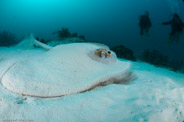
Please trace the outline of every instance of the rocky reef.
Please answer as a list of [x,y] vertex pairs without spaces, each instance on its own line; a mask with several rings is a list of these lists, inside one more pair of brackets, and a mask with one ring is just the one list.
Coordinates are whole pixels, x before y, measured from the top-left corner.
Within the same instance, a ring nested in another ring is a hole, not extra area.
[[82,40],[86,40],[85,37],[86,36],[80,35],[79,36],[77,32],[71,33],[68,28],[63,28],[65,27],[62,28],[54,33],[57,34],[58,38],[61,40],[68,38],[72,38],[73,37],[74,38],[78,38]]
[[47,40],[41,39],[38,37],[36,39],[43,43],[47,44],[51,46],[54,46],[62,44],[73,43],[87,42],[88,41],[84,38],[86,37],[82,35],[78,35],[78,34],[77,32],[71,33],[68,28],[64,28],[64,27],[59,30],[53,33],[54,34],[58,35],[57,36],[57,39],[56,40],[52,40],[51,42],[51,40]]
[[164,67],[176,72],[180,72],[184,73],[184,64],[183,60],[169,60],[169,58],[157,50],[151,50],[147,49],[143,51],[139,59],[140,60],[146,62],[147,62],[156,66],[160,67]]
[[156,66],[168,67],[167,66],[169,65],[169,61],[167,56],[163,55],[162,53],[157,50],[151,50],[148,49],[144,50],[142,54],[141,55],[140,61],[141,60],[145,62],[147,62]]
[[8,31],[3,31],[1,32],[0,33],[0,46],[11,46],[17,44],[19,41],[18,42],[16,36],[12,33]]

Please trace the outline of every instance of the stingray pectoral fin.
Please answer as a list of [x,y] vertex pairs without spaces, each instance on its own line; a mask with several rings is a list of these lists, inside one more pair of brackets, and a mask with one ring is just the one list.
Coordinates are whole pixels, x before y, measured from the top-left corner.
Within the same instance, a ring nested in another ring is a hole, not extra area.
[[45,49],[48,50],[52,49],[52,47],[43,43],[40,42],[36,40],[34,40],[34,42],[36,45]]

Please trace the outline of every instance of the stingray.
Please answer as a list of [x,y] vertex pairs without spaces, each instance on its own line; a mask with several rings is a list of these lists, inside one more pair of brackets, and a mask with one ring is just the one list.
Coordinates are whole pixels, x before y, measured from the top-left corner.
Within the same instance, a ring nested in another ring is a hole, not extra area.
[[[59,97],[67,95],[80,93],[88,91],[96,88],[100,86],[104,86],[115,83],[127,83],[132,77],[129,71],[131,64],[126,61],[122,61],[117,58],[115,53],[106,46],[102,44],[90,43],[79,43],[63,44],[53,47],[42,43],[34,39],[28,46],[35,44],[41,47],[37,49],[33,48],[28,49],[29,48],[24,45],[28,45],[29,38],[26,43],[26,41],[22,42],[12,49],[3,49],[7,51],[0,50],[1,58],[4,53],[4,60],[0,61],[0,68],[1,84],[7,89],[13,92],[27,96],[37,97],[44,98],[48,98]],[[24,46],[26,49],[23,49]]]

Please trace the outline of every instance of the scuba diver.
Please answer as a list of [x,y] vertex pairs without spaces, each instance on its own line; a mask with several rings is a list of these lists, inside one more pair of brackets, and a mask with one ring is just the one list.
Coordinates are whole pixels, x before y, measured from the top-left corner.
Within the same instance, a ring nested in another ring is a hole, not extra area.
[[173,16],[173,18],[168,22],[164,22],[161,24],[165,25],[169,25],[170,24],[172,28],[172,30],[169,35],[168,43],[172,43],[170,42],[175,41],[178,43],[180,35],[182,34],[183,30],[184,24],[177,13],[176,12]]
[[145,32],[148,37],[150,37],[150,36],[148,32],[150,28],[152,25],[150,20],[148,11],[146,11],[145,14],[140,16],[139,24],[140,30],[140,35],[143,36],[144,34]]

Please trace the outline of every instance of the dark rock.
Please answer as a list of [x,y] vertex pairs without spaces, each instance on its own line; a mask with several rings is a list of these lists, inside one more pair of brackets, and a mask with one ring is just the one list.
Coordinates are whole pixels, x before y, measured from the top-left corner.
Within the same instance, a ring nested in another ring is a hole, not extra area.
[[165,56],[157,50],[152,50],[152,51],[147,49],[147,50],[144,51],[141,55],[140,61],[141,60],[145,62],[147,62],[156,66],[167,67],[168,67],[169,63],[168,57],[166,56]]
[[175,72],[178,71],[182,73],[184,73],[184,64],[183,60],[173,60],[175,61],[171,61],[169,64],[169,66],[173,72],[174,70]]
[[134,61],[136,61],[136,58],[135,58],[132,50],[123,46],[124,45],[119,45],[121,46],[112,47],[111,50],[115,52],[118,58],[122,58]]
[[147,50],[144,51],[141,55],[140,61],[141,60],[145,62],[147,62],[156,66],[163,67],[167,68],[175,72],[179,72],[184,73],[184,64],[183,60],[176,60],[170,61],[167,56],[164,55],[157,50],[152,50],[152,51],[147,49]]
[[36,41],[37,40],[41,42],[46,44],[46,43],[50,41],[51,40],[46,40],[42,38],[41,39],[38,37],[36,37]]

